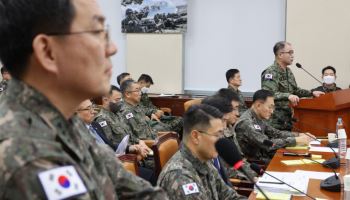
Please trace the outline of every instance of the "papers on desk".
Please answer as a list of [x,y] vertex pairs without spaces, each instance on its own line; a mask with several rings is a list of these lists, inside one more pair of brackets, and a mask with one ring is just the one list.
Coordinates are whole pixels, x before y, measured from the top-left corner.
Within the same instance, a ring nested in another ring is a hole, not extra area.
[[314,145],[320,145],[321,143],[322,142],[318,139],[319,140],[314,140],[309,143],[309,146]]
[[[329,177],[334,175],[334,173],[332,172],[324,172],[308,171],[300,170],[296,170],[295,173],[298,174],[302,174],[300,175],[305,176],[309,178],[310,179],[316,179],[323,180]],[[336,174],[339,176],[339,173]]]
[[308,150],[309,148],[309,146],[295,146],[293,147],[287,147],[284,149],[291,150]]
[[[282,160],[281,162],[286,165],[290,166],[293,165],[297,165],[312,164],[318,164],[320,163],[316,163],[319,162],[321,163],[325,161],[324,159],[314,159],[314,161],[313,161],[309,159],[298,159],[296,160]],[[314,162],[315,160],[316,162]]]
[[[291,198],[291,194],[279,193],[265,192],[266,196],[271,200],[290,200]],[[258,192],[256,196],[256,199],[262,200],[267,199],[261,194],[263,193]]]
[[[286,185],[278,181],[265,173],[264,174],[263,176],[259,178],[259,180],[256,184],[260,187],[265,191],[275,193],[283,193],[303,196],[304,195]],[[305,174],[301,173],[279,172],[272,172],[268,171],[267,173],[268,173],[289,184],[305,193],[307,192],[307,189],[309,180],[308,176],[305,176]]]
[[[331,153],[333,152],[331,148],[327,147],[319,147],[311,146],[309,150],[309,151],[320,152],[331,152]],[[335,152],[338,152],[338,148],[333,148]]]

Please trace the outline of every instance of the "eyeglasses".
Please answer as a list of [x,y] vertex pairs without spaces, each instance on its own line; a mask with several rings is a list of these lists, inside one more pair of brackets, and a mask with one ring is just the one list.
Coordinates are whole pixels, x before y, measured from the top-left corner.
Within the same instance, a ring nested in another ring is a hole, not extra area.
[[198,132],[199,132],[206,135],[212,136],[218,138],[223,138],[224,136],[223,131],[221,130],[215,133],[219,133],[217,134],[209,133],[205,131],[202,131],[198,130]]
[[295,51],[291,50],[287,52],[279,52],[282,53],[286,53],[290,55],[293,55],[295,53],[293,52]]
[[89,33],[95,35],[100,35],[102,34],[104,42],[105,42],[106,48],[108,48],[110,43],[109,25],[106,25],[105,28],[101,29],[93,30],[77,31],[69,32],[52,32],[46,33],[46,35],[53,36],[60,36],[71,35],[75,35]]
[[93,111],[94,110],[94,106],[92,105],[89,106],[85,108],[82,108],[77,110],[78,112],[85,111]]

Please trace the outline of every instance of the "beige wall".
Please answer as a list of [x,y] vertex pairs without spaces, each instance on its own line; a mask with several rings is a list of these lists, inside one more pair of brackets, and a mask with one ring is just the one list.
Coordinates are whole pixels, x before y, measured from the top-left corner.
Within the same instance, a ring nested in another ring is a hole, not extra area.
[[[295,51],[295,61],[300,63],[310,72],[321,80],[321,69],[327,65],[331,65],[335,67],[337,71],[337,82],[338,86],[345,88],[349,86],[350,82],[350,17],[350,0],[288,0],[287,5],[286,40],[292,43]],[[291,66],[296,77],[299,86],[308,89],[316,87],[318,83],[301,70]]]
[[182,34],[127,34],[126,41],[127,45],[126,47],[127,51],[126,66],[127,71],[132,74],[132,78],[136,79],[143,73],[149,74],[155,83],[151,88],[151,92],[162,93],[182,93],[183,83],[183,66],[183,38]]

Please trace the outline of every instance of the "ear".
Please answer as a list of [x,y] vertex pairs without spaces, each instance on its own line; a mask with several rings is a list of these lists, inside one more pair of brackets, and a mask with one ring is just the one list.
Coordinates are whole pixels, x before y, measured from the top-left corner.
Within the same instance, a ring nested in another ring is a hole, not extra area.
[[193,143],[197,145],[199,144],[200,138],[201,137],[200,133],[196,130],[192,130],[190,134],[190,137]]
[[53,48],[54,46],[54,42],[52,37],[42,34],[38,34],[34,39],[32,44],[33,46],[34,56],[36,57],[37,61],[41,66],[44,70],[48,71],[55,74],[58,72],[58,68],[54,54]]

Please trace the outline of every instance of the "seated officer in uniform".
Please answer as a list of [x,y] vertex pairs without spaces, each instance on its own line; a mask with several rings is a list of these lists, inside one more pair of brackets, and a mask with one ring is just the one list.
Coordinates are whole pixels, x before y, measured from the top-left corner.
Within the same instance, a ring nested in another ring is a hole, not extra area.
[[234,128],[235,128],[236,136],[240,145],[241,149],[246,158],[265,161],[267,164],[273,156],[276,150],[287,146],[304,145],[308,145],[310,141],[313,141],[314,136],[309,133],[295,133],[288,131],[281,131],[272,127],[266,122],[271,116],[274,110],[274,97],[271,91],[265,90],[259,90],[253,94],[253,106],[245,112],[239,119]]
[[223,137],[223,130],[224,126],[222,118],[223,114],[217,109],[208,105],[203,104],[191,106],[184,116],[184,131],[182,144],[179,149],[167,163],[164,167],[158,179],[158,184],[165,189],[168,194],[170,199],[176,200],[181,199],[216,200],[235,199],[247,199],[237,194],[237,192],[227,185],[225,183],[213,165],[211,160],[219,156],[215,148],[215,144],[220,137]]
[[336,84],[336,70],[335,68],[331,66],[328,66],[322,69],[322,75],[323,85],[320,86],[311,90],[312,91],[321,91],[327,93],[332,92],[337,90],[341,90],[341,88],[337,87]]
[[131,73],[125,72],[122,73],[117,76],[117,82],[120,87],[122,83],[126,80],[131,80],[132,78],[130,74]]
[[229,69],[226,73],[226,79],[228,84],[228,88],[232,91],[238,95],[239,99],[239,113],[241,114],[247,110],[248,108],[244,100],[244,98],[241,91],[240,92],[239,88],[242,84],[241,76],[240,75],[240,71],[237,69]]
[[166,195],[161,188],[154,188],[146,181],[127,172],[119,160],[115,158],[114,152],[105,145],[98,145],[79,118],[74,114],[78,106],[83,100],[100,96],[108,92],[112,70],[110,58],[117,50],[115,45],[109,41],[108,30],[103,27],[105,19],[96,0],[0,0],[0,36],[1,40],[0,61],[7,67],[13,78],[9,83],[7,92],[2,97],[0,104],[0,199],[144,199],[167,199]]
[[153,80],[150,75],[145,74],[141,74],[141,75],[138,80],[138,84],[140,85],[141,91],[141,97],[140,104],[144,109],[144,113],[150,118],[155,120],[160,121],[166,124],[170,127],[170,130],[180,133],[182,132],[183,124],[183,122],[182,117],[172,116],[165,116],[163,111],[157,108],[151,101],[148,96],[148,93],[150,86],[154,84]]

